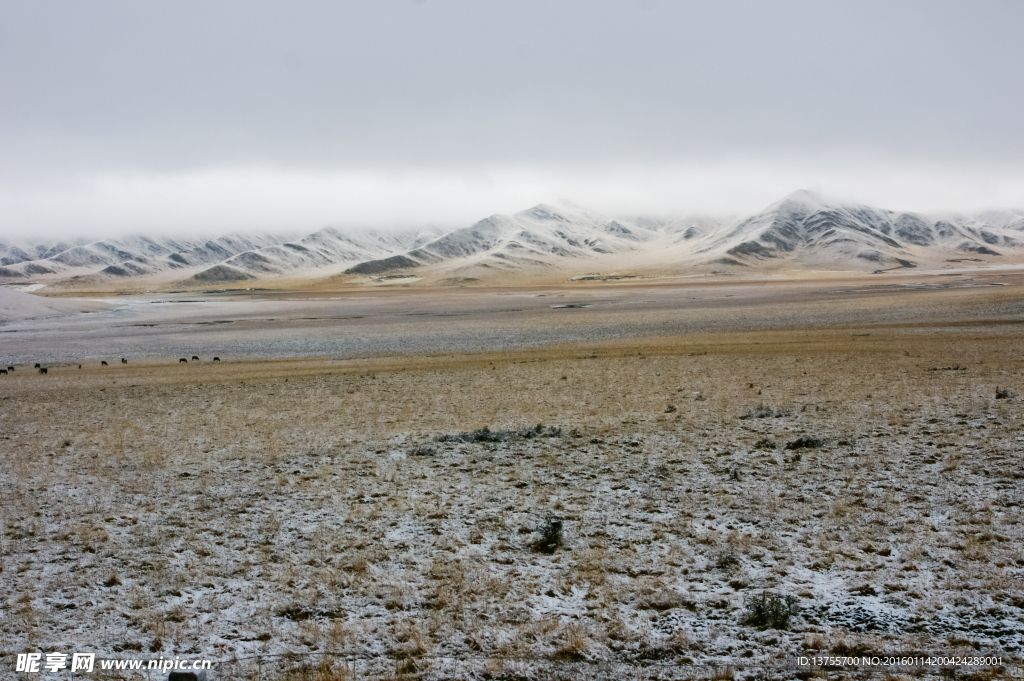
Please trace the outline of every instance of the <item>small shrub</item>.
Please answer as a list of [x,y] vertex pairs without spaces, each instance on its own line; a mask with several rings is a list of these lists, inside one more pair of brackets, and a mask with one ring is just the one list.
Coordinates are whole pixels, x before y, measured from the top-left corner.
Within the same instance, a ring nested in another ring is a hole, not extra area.
[[736,569],[741,565],[738,556],[733,552],[729,551],[719,556],[716,562],[716,568],[725,571],[731,571]]
[[677,411],[677,407],[674,405],[668,404],[665,410],[665,413],[673,413]]
[[798,599],[790,595],[782,596],[768,592],[763,592],[746,599],[746,613],[745,623],[764,628],[788,629],[791,618],[798,613]]
[[1000,389],[997,385],[995,399],[1007,399],[1011,397],[1011,392],[1007,389]]
[[553,516],[549,516],[541,526],[535,529],[542,535],[533,545],[534,549],[540,552],[550,554],[555,552],[563,543],[563,526],[561,520]]
[[430,447],[421,446],[409,452],[409,456],[435,456],[437,453],[437,449]]
[[767,438],[763,438],[754,443],[754,448],[758,450],[768,451],[777,449],[777,442]]
[[803,436],[786,444],[785,449],[788,450],[811,449],[816,449],[822,447],[826,444],[826,440],[807,436]]

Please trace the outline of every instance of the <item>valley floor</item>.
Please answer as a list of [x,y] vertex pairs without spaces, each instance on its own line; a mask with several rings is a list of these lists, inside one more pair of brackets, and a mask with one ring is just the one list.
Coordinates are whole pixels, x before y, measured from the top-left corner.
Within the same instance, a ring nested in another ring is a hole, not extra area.
[[[472,316],[430,320],[428,331],[381,319],[372,338],[384,340],[388,323],[424,343],[332,357],[226,357],[178,365],[174,337],[164,337],[124,365],[77,359],[117,340],[117,331],[66,324],[48,341],[46,319],[8,325],[2,353],[24,363],[32,352],[53,354],[47,376],[20,365],[0,382],[0,677],[11,678],[17,652],[97,652],[100,658],[210,658],[218,679],[465,678],[808,678],[814,671],[796,666],[798,656],[919,654],[1001,657],[1002,667],[960,668],[981,678],[1019,677],[1024,646],[1024,312],[1017,286],[805,295],[784,308],[767,307],[752,289],[742,303],[707,297],[705,303],[612,311],[537,304],[525,324],[502,337],[485,317],[477,327],[506,340],[439,352],[448,331],[471,328]],[[907,677],[949,675],[948,667],[897,669]],[[233,341],[259,355],[260,344],[239,331]],[[563,324],[564,315],[593,313],[592,321]],[[174,322],[215,321],[217,314]],[[544,343],[526,342],[533,329]]]

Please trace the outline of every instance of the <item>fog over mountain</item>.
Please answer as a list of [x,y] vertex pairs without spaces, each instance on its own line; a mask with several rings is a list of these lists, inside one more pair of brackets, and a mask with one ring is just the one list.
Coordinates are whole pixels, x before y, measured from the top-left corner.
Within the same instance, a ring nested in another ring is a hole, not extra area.
[[577,206],[540,204],[511,215],[493,214],[471,225],[446,231],[436,227],[395,231],[322,229],[297,238],[271,234],[232,234],[210,239],[180,239],[157,235],[134,235],[91,241],[33,239],[0,241],[0,283],[37,283],[59,288],[199,287],[244,282],[281,282],[329,280],[343,285],[406,279],[431,283],[450,280],[485,281],[490,277],[549,275],[582,276],[589,272],[628,272],[630,276],[680,274],[717,271],[764,272],[805,269],[867,271],[912,267],[942,261],[1008,263],[1024,258],[1024,211],[987,211],[971,214],[926,215],[831,201],[809,191],[797,191],[751,216],[608,217]]
[[491,212],[510,214],[538,202],[571,201],[602,213],[755,212],[798,186],[874,205],[933,212],[1024,206],[1024,92],[1019,65],[1024,62],[1024,4],[1013,0],[826,3],[810,0],[755,3],[726,0],[602,2],[521,0],[514,3],[397,0],[278,3],[265,0],[156,3],[54,0],[48,3],[0,2],[0,238],[20,242],[38,235],[118,237],[140,231],[187,237],[257,230],[279,235],[297,225],[386,228],[427,224],[466,225]]

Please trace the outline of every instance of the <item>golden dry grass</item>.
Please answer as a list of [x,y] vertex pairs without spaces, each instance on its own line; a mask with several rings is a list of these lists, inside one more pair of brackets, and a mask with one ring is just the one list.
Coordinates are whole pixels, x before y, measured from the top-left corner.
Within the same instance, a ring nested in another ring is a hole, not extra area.
[[[735,673],[806,651],[970,650],[1019,657],[1024,607],[1021,508],[1024,334],[1017,323],[976,322],[727,333],[456,356],[234,362],[184,367],[139,363],[107,369],[56,367],[46,377],[21,371],[5,378],[0,395],[0,579],[6,587],[0,610],[2,665],[17,651],[81,648],[230,659],[290,653],[262,666],[287,678],[347,679],[352,674],[433,678],[478,671],[496,678],[534,675],[611,664],[671,663],[683,675],[687,663],[734,665]],[[798,597],[801,609],[791,631],[762,631],[743,623],[746,597],[766,590]],[[520,429],[540,423],[561,428],[561,435],[494,442],[438,442],[439,435],[481,429]],[[550,555],[532,550],[537,527],[548,516],[563,520],[565,545]],[[246,659],[221,667],[238,678],[258,673]],[[823,439],[820,448],[783,449],[800,437]],[[762,404],[786,416],[739,419]],[[1014,396],[995,400],[997,385]]]

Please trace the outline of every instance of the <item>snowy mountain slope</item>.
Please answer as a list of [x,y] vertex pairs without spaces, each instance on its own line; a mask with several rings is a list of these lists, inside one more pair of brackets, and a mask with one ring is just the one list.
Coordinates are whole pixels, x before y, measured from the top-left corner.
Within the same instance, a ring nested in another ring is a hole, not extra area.
[[976,217],[951,216],[945,219],[937,219],[913,213],[891,211],[865,206],[829,202],[809,192],[801,191],[788,196],[757,214],[739,222],[722,232],[708,232],[694,241],[692,254],[703,257],[710,263],[750,267],[786,263],[786,265],[859,267],[874,265],[889,267],[910,266],[917,259],[932,254],[961,252],[995,256],[1001,254],[993,247],[1016,248],[1023,244],[1004,227],[983,222]]
[[607,220],[576,209],[560,209],[542,204],[511,216],[493,215],[469,227],[453,231],[417,249],[349,267],[347,275],[376,275],[395,270],[422,268],[462,275],[582,264],[587,261],[625,263],[632,267],[663,267],[683,268],[721,266],[768,269],[797,267],[863,269],[913,266],[919,259],[931,256],[966,254],[1000,256],[1002,250],[1024,246],[1024,213],[1011,211],[978,216],[948,216],[944,219],[859,205],[832,202],[802,190],[743,220],[728,220],[709,217],[691,217],[669,220],[640,217],[629,220]]
[[461,269],[473,268],[511,270],[550,265],[561,260],[582,260],[598,255],[620,254],[643,251],[661,237],[653,228],[626,221],[607,220],[578,209],[566,209],[540,204],[511,216],[493,215],[465,228],[455,230],[406,253],[377,261],[366,262],[345,271],[349,274],[375,274],[394,269],[402,269],[453,262]]
[[136,235],[100,240],[0,240],[0,283],[37,282],[75,286],[107,285],[132,280],[194,285],[268,278],[344,278],[357,282],[396,272],[416,272],[419,278],[469,277],[534,272],[631,270],[667,273],[735,268],[740,272],[801,269],[871,270],[983,258],[996,262],[1024,259],[1024,210],[1010,210],[932,216],[832,201],[801,190],[751,216],[740,219],[703,216],[664,218],[644,216],[609,218],[576,207],[541,204],[512,215],[495,214],[466,227],[449,230],[434,228],[401,231],[321,229],[296,239],[275,235],[232,234],[207,240]]
[[[27,248],[11,243],[0,244],[0,278],[15,279],[41,275],[60,275],[65,277],[100,274],[118,277],[137,276],[190,267],[215,264],[246,250],[263,248],[281,242],[281,238],[267,235],[242,235],[234,234],[207,241],[135,235],[97,241],[40,243]],[[34,252],[36,257],[24,258]]]
[[432,229],[404,232],[363,231],[344,234],[333,228],[325,228],[301,239],[238,254],[224,261],[225,264],[241,272],[252,274],[278,274],[350,264],[376,259],[422,245],[438,235],[440,230]]
[[297,240],[288,240],[279,236],[233,234],[210,240],[182,239],[136,235],[96,241],[21,243],[0,240],[0,280],[14,280],[30,278],[67,279],[74,277],[89,277],[89,281],[150,275],[171,274],[179,270],[184,277],[200,275],[210,268],[222,267],[196,280],[227,281],[342,266],[417,247],[440,235],[443,231],[434,227],[401,233],[364,231],[344,234],[333,228],[325,228]]

